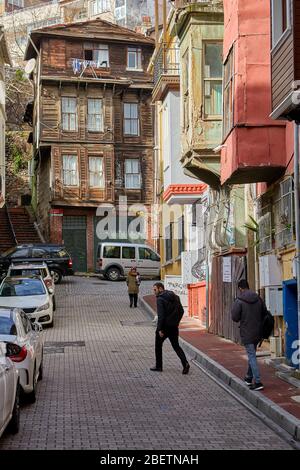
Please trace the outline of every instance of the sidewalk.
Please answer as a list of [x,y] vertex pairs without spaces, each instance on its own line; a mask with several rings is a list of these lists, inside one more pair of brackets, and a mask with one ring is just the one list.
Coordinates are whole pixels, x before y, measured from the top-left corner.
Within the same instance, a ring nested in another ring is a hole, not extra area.
[[[247,356],[243,347],[223,338],[208,333],[200,327],[198,321],[188,317],[184,317],[180,325],[180,334],[182,345],[191,358],[195,360],[225,383],[244,398],[292,435],[295,439],[300,441],[300,389],[279,378],[276,374],[276,369],[264,362],[265,357],[258,357],[261,374],[265,389],[259,392],[252,392],[243,381],[247,367]],[[143,297],[142,304],[145,309],[154,316],[156,311],[156,298],[152,295]],[[258,352],[258,356],[263,353],[261,348]]]

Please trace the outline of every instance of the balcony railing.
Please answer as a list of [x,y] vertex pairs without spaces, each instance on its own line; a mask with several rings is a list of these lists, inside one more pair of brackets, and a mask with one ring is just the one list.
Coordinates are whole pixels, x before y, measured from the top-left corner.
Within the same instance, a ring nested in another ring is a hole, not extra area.
[[171,0],[171,2],[175,8],[183,8],[192,4],[211,3],[220,3],[220,1],[216,0]]
[[155,59],[154,66],[154,84],[156,85],[162,75],[179,75],[180,71],[179,52],[179,48],[169,48],[166,46],[162,45]]

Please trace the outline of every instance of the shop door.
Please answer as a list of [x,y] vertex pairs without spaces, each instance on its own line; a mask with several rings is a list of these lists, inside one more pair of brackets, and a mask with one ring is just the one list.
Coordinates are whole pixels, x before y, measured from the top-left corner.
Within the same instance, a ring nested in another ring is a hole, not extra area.
[[75,272],[87,272],[87,243],[86,230],[87,224],[85,216],[63,216],[63,236],[64,244],[71,256],[73,261],[73,268]]

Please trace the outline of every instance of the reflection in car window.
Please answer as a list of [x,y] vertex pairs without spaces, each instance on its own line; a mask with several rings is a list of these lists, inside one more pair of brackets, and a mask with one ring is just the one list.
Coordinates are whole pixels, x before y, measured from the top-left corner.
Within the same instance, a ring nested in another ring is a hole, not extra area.
[[17,335],[17,331],[16,326],[13,320],[9,317],[1,317],[0,315],[0,334],[7,335]]
[[26,249],[19,249],[21,250],[16,250],[15,252],[11,254],[11,258],[17,258],[28,257],[28,251],[30,250]]
[[47,252],[45,250],[41,249],[33,249],[32,252],[32,257],[35,258],[43,258],[47,257]]
[[23,326],[24,330],[26,334],[30,332],[32,328],[31,327],[30,321],[26,316],[26,315],[21,313],[21,319]]
[[35,275],[40,276],[41,274],[41,270],[39,269],[13,269],[11,270],[10,271],[10,275],[11,277],[18,276],[23,276],[21,277]]
[[125,259],[135,259],[135,247],[122,247],[122,258]]
[[103,252],[103,258],[120,258],[120,246],[105,246]]
[[64,249],[55,249],[57,250],[52,250],[51,252],[51,256],[54,258],[64,258],[69,257],[69,256],[68,252]]
[[0,292],[0,297],[9,297],[28,296],[41,295],[45,295],[46,293],[43,283],[38,279],[22,279],[18,280],[12,280],[3,282]]
[[144,248],[139,248],[139,258],[143,260],[159,261],[160,259],[156,253],[151,250],[147,248],[143,247]]

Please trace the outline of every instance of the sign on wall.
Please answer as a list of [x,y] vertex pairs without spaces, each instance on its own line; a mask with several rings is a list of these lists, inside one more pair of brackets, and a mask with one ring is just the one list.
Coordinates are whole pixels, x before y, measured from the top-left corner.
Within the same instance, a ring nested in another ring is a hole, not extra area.
[[170,290],[180,297],[182,305],[186,310],[188,306],[188,290],[186,285],[182,282],[182,276],[166,275],[164,279],[164,283],[165,287],[166,290]]
[[230,283],[232,282],[231,263],[231,257],[223,257],[223,282],[227,282]]

